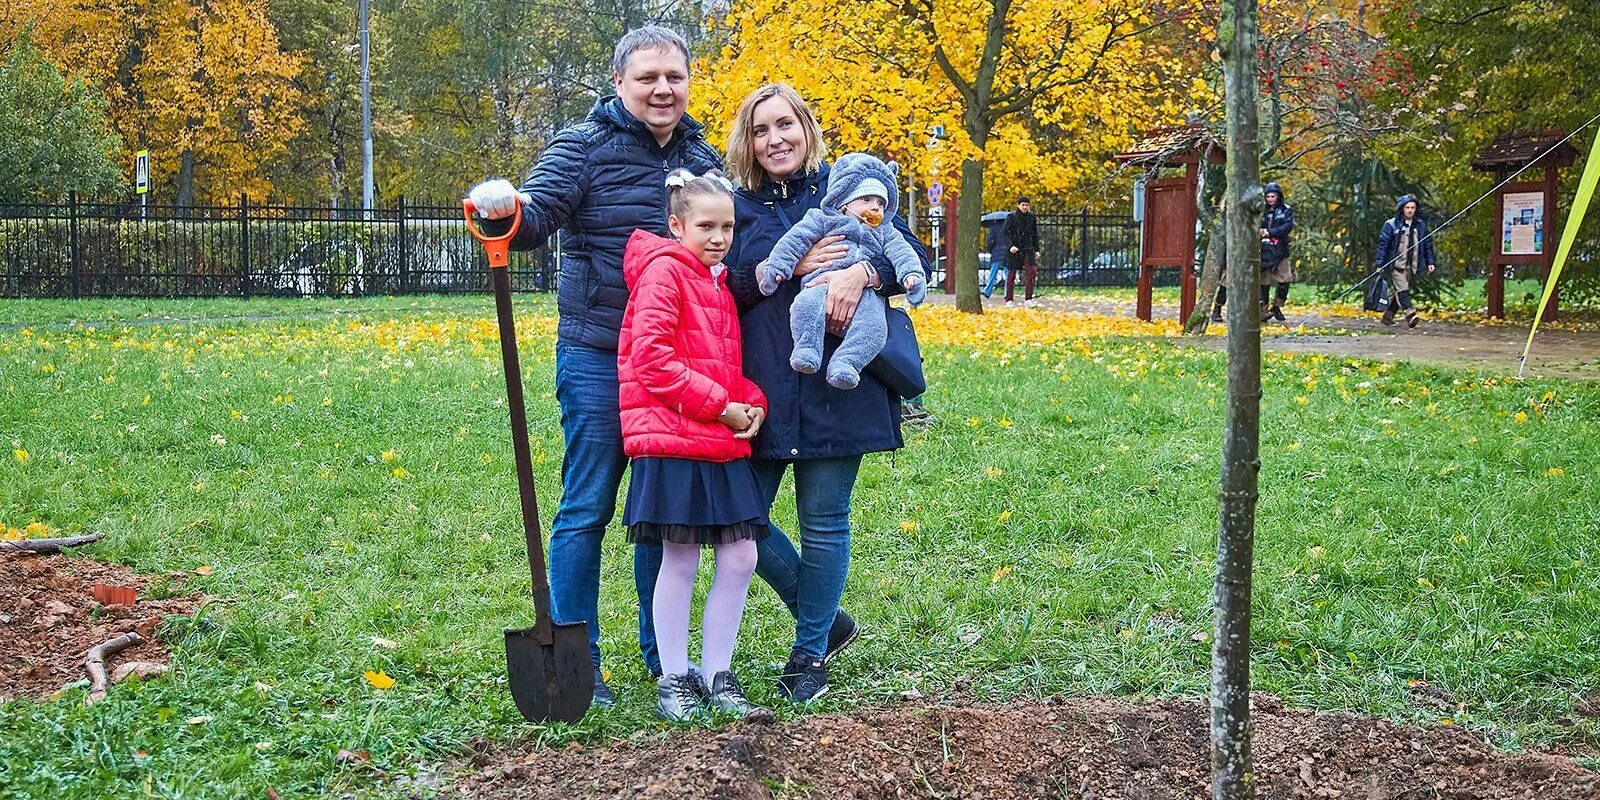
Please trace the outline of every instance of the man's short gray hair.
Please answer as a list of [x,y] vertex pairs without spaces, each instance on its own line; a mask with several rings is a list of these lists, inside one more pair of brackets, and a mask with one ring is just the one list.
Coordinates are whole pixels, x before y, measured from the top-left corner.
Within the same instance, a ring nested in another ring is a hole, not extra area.
[[665,27],[650,25],[631,30],[620,39],[615,48],[613,58],[613,71],[619,76],[623,74],[632,55],[639,50],[650,49],[675,49],[683,55],[686,68],[690,60],[688,47],[684,39],[676,32]]

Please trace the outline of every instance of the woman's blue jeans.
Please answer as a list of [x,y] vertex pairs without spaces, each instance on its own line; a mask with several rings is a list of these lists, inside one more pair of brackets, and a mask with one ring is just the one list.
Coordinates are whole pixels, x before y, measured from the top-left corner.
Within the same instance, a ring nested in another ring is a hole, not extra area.
[[776,497],[785,471],[792,465],[794,472],[800,547],[798,551],[784,531],[769,522],[770,535],[759,543],[757,571],[796,617],[795,648],[814,659],[821,659],[826,651],[828,635],[838,610],[847,577],[850,557],[850,499],[861,461],[861,455],[789,462],[755,459],[752,463],[769,509]]

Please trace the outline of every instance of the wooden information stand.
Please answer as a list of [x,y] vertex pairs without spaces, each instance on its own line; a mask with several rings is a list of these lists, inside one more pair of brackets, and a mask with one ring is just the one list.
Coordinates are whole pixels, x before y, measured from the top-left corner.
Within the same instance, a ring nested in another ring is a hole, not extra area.
[[[1115,155],[1119,162],[1148,168],[1151,177],[1144,184],[1141,256],[1135,316],[1144,321],[1152,320],[1154,269],[1177,267],[1180,271],[1180,320],[1187,320],[1196,305],[1195,253],[1199,172],[1203,163],[1222,163],[1225,157],[1222,146],[1197,125],[1153,131],[1128,151]],[[1162,177],[1163,170],[1176,171],[1169,168],[1182,168],[1182,175]]]
[[[1490,255],[1487,291],[1487,311],[1490,318],[1504,318],[1504,286],[1507,267],[1526,264],[1541,265],[1541,282],[1548,282],[1553,263],[1557,237],[1556,231],[1558,170],[1575,162],[1577,151],[1564,143],[1549,150],[1565,137],[1560,130],[1532,134],[1502,135],[1480,152],[1471,164],[1475,170],[1495,173],[1497,183],[1523,167],[1543,167],[1542,178],[1507,183],[1495,192],[1493,224],[1496,228]],[[1549,321],[1557,319],[1558,293],[1552,293],[1551,301],[1542,320]]]

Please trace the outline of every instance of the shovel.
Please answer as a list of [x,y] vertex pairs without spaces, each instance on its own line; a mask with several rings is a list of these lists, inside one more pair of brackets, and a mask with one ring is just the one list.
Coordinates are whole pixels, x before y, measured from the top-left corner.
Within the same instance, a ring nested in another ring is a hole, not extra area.
[[486,237],[475,223],[476,209],[470,200],[462,200],[468,231],[485,247],[491,269],[506,382],[522,516],[537,615],[533,627],[503,629],[510,690],[518,710],[529,722],[561,721],[574,723],[584,716],[592,700],[594,675],[586,622],[557,624],[552,621],[550,591],[543,553],[524,402],[508,272],[509,246],[521,223],[520,202],[509,231],[498,237]]

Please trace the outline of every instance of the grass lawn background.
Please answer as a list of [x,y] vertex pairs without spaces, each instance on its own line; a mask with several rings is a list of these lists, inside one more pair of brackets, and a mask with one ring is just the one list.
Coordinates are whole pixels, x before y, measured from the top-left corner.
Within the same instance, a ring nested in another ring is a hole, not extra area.
[[[575,726],[523,724],[506,694],[500,627],[532,623],[491,298],[479,296],[309,301],[2,301],[0,346],[0,524],[107,532],[93,556],[193,578],[157,591],[202,590],[216,597],[194,621],[166,625],[177,667],[172,677],[119,688],[91,709],[78,689],[53,702],[14,701],[0,708],[0,794],[22,798],[127,796],[220,797],[333,793],[402,794],[408,785],[333,761],[339,748],[369,750],[375,765],[402,775],[449,756],[474,737],[600,741],[659,726],[637,650],[629,555],[619,527],[605,550],[601,641],[623,704]],[[972,318],[933,308],[916,317],[927,347],[935,428],[910,434],[905,451],[868,457],[854,496],[855,553],[845,604],[869,632],[836,666],[824,709],[892,701],[907,688],[936,696],[964,675],[981,700],[1049,694],[1202,695],[1208,682],[1209,610],[1225,357],[1137,335],[1171,329],[1019,309]],[[1584,383],[1493,379],[1471,373],[1312,356],[1270,356],[1265,366],[1254,637],[1255,686],[1300,705],[1477,726],[1506,747],[1564,742],[1593,752],[1600,726],[1572,713],[1575,699],[1600,690],[1600,494],[1600,389]],[[555,507],[561,446],[552,388],[553,308],[545,298],[521,297],[523,360],[544,524]],[[792,621],[758,580],[735,664],[758,701],[773,702],[769,663],[786,656]],[[1409,683],[1422,680],[1447,691],[1459,705],[1444,710],[1419,702]],[[258,316],[269,319],[132,325],[137,319]],[[361,677],[380,668],[398,683],[382,692]],[[792,491],[774,514],[792,529]]]

